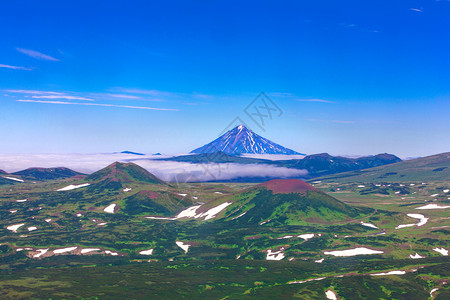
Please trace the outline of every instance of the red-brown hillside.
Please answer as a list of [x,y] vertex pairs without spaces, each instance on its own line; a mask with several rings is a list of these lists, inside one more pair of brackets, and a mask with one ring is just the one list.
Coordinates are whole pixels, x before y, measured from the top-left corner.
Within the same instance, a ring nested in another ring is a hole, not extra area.
[[308,183],[301,180],[295,179],[275,179],[260,184],[255,187],[264,187],[271,191],[275,194],[286,193],[305,193],[308,191],[320,191]]

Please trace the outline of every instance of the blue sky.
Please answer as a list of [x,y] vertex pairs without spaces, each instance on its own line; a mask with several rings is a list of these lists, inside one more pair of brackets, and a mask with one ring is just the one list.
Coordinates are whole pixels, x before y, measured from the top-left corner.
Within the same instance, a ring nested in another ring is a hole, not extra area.
[[[324,152],[337,155],[355,155],[388,152],[404,157],[424,156],[449,151],[450,71],[450,1],[182,1],[24,1],[1,1],[0,42],[0,153],[90,153],[128,150],[146,153],[186,153],[214,139],[238,117],[258,134],[299,152],[310,154]],[[282,112],[266,118],[264,127],[252,120],[244,111],[262,90]]]

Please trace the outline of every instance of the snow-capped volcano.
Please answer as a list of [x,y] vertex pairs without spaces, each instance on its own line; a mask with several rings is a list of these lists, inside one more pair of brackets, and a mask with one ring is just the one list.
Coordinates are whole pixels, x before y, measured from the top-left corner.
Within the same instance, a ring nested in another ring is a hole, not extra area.
[[192,151],[190,153],[212,153],[221,152],[232,155],[238,155],[243,153],[260,154],[285,154],[289,155],[300,154],[300,153],[284,147],[260,136],[243,125],[240,125],[228,131],[214,141]]

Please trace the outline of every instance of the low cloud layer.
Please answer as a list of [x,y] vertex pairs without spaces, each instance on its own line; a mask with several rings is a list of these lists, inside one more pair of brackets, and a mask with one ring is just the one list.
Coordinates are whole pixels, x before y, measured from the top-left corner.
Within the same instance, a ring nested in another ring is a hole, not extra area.
[[141,166],[163,180],[168,181],[188,182],[197,181],[229,180],[241,177],[269,177],[276,178],[299,177],[307,175],[307,171],[269,165],[257,164],[248,164],[246,165],[233,163],[219,164],[214,163],[206,164],[194,164],[186,162],[177,162],[160,160],[161,156],[143,156],[124,154],[24,154],[16,155],[0,154],[0,169],[10,172],[14,172],[32,167],[67,167],[79,172],[90,174],[116,161],[127,162],[131,161]]

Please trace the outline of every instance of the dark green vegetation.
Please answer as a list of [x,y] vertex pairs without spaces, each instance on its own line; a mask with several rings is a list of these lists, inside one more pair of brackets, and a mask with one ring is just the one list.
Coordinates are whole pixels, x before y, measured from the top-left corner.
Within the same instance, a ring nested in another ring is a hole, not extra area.
[[[420,264],[411,261],[375,260],[354,259],[350,260],[342,259],[320,264],[305,262],[271,262],[247,260],[243,261],[220,260],[196,262],[126,262],[120,258],[93,259],[92,257],[60,257],[54,260],[46,259],[24,266],[20,270],[8,271],[0,271],[0,298],[9,298],[60,299],[64,298],[111,299],[224,299],[240,299],[244,298],[281,299],[295,298],[304,299],[324,299],[326,289],[333,289],[341,299],[428,299],[432,288],[439,288],[436,299],[448,299],[450,289],[444,283],[449,276],[450,265],[448,261],[442,258],[427,259]],[[413,271],[401,276],[370,276],[366,274],[393,268]],[[292,282],[317,278],[325,278],[296,284],[288,284]],[[70,264],[66,268],[57,267],[70,260]]]
[[[145,170],[133,164],[115,163],[85,178],[35,183],[19,183],[0,187],[0,298],[7,298],[117,298],[241,298],[249,297],[278,298],[324,299],[326,289],[333,289],[341,299],[427,299],[432,288],[439,288],[436,299],[448,299],[449,259],[432,249],[450,249],[448,209],[415,210],[428,202],[448,206],[448,181],[403,183],[315,183],[315,188],[297,180],[279,180],[257,185],[236,183],[166,184]],[[383,252],[378,254],[347,257],[335,257],[324,252],[353,249],[358,246]],[[417,219],[407,217],[407,213],[421,213],[429,219],[425,225],[396,229],[399,224],[417,223]],[[191,218],[172,219],[180,212],[192,206],[200,206],[190,214]],[[367,274],[405,270],[405,275],[371,276]],[[70,185],[79,186],[73,190],[56,191]],[[175,242],[191,246],[185,251]],[[139,253],[153,248],[151,256]],[[372,224],[378,228],[363,226],[361,222]],[[416,253],[424,258],[410,259]],[[265,261],[269,258],[282,259],[278,261]],[[58,253],[62,248],[70,248],[66,252]],[[95,249],[83,254],[82,249]],[[293,281],[306,281],[302,283],[288,284]],[[14,229],[6,227],[25,224]]]
[[[221,152],[216,153],[201,154],[191,155],[187,155],[164,159],[165,160],[182,162],[201,163],[227,163],[250,164],[266,164],[289,168],[307,170],[308,172],[307,178],[312,178],[325,175],[339,173],[354,170],[358,170],[400,162],[402,160],[393,154],[379,154],[374,156],[370,156],[357,158],[349,158],[336,156],[332,156],[326,153],[310,155],[302,159],[282,160],[275,161],[262,159],[258,159],[246,157],[234,156]],[[240,180],[250,180],[248,178]]]

